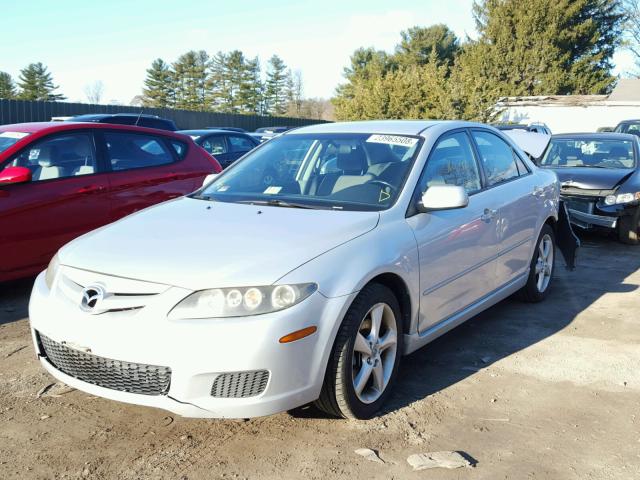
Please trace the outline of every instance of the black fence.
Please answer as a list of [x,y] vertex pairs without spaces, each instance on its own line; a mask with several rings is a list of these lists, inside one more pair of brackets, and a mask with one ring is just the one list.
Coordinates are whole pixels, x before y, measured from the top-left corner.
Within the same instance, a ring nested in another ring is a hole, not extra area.
[[280,126],[301,126],[320,123],[325,121],[298,118],[235,114],[208,112],[200,112],[181,110],[109,105],[99,105],[76,103],[17,100],[0,99],[0,124],[7,124],[42,121],[50,121],[52,117],[61,117],[92,113],[141,113],[155,115],[171,119],[175,122],[179,129],[192,129],[208,127],[239,127],[251,131],[259,127]]

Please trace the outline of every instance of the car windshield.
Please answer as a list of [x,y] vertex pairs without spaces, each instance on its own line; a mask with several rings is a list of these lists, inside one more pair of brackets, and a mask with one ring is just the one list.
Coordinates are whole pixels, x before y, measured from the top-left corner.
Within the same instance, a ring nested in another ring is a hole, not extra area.
[[0,133],[0,153],[6,150],[13,145],[23,138],[29,135],[28,133],[20,132],[5,131]]
[[622,123],[617,126],[614,131],[618,133],[632,133],[638,135],[640,135],[640,122],[634,122],[632,123]]
[[624,140],[577,138],[560,138],[551,140],[550,144],[540,162],[540,166],[557,168],[576,167],[584,167],[618,169],[627,169],[634,168],[636,163],[632,140]]
[[266,204],[285,207],[318,208],[345,210],[382,210],[391,206],[400,192],[420,145],[419,138],[410,136],[369,134],[290,134],[273,139],[258,148],[227,170],[197,194],[195,198],[228,202]]

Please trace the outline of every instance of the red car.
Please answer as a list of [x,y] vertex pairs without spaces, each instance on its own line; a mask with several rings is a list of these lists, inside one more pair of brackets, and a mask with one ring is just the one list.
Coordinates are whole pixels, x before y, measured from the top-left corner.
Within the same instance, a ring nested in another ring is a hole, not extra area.
[[43,269],[58,249],[75,237],[151,205],[186,194],[200,187],[206,175],[222,171],[219,163],[187,136],[154,129],[112,124],[54,122],[50,123],[31,123],[0,126],[0,278],[0,282],[34,275]]

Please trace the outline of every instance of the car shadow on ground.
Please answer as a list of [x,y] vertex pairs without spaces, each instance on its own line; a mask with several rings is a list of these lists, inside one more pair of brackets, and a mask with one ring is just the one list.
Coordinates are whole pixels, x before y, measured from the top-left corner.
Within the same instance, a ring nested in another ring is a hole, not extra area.
[[28,316],[28,306],[30,294],[35,278],[29,278],[16,281],[0,283],[0,325],[23,319]]
[[[555,277],[548,297],[544,302],[536,304],[524,303],[512,297],[503,301],[478,315],[412,354],[403,358],[398,380],[393,393],[379,415],[383,415],[404,407],[457,383],[491,364],[539,342],[566,328],[577,316],[605,294],[611,292],[634,292],[639,286],[625,283],[627,277],[640,268],[640,247],[623,245],[603,235],[581,234],[582,247],[579,253],[577,268],[573,271],[566,270],[561,257],[557,260]],[[313,407],[305,407],[289,413],[299,417],[326,418],[324,414]]]

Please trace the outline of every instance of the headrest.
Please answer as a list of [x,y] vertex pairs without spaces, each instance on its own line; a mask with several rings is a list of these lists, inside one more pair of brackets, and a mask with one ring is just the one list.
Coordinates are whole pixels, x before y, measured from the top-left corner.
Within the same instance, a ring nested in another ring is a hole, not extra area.
[[41,148],[38,157],[37,162],[40,167],[50,167],[55,166],[58,162],[59,149],[54,146],[46,146]]
[[398,160],[391,150],[390,146],[386,144],[375,143],[367,144],[367,151],[369,154],[370,165],[393,162]]
[[[345,150],[342,148],[346,146],[340,146],[339,153],[337,157],[337,168],[346,172],[358,172],[360,173],[367,168],[366,157],[361,148],[352,149],[347,145]],[[346,150],[349,153],[342,153]]]

